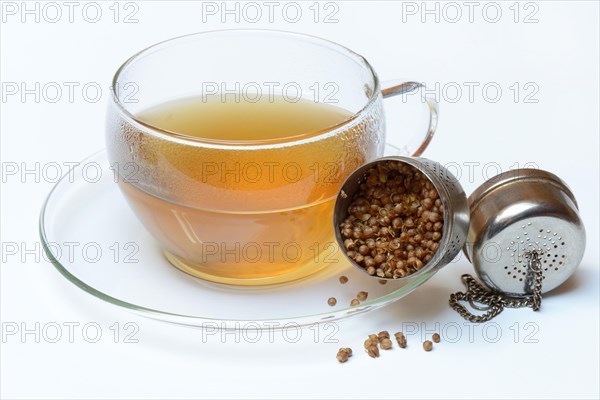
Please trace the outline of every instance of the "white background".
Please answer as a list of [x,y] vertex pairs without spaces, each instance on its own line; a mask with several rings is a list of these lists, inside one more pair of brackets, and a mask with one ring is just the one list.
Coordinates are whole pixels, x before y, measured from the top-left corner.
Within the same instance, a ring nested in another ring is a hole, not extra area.
[[[503,14],[494,24],[495,10],[479,2],[470,18],[465,3],[437,3],[439,22],[434,14],[423,15],[421,2],[411,3],[363,1],[337,2],[336,23],[315,22],[310,2],[299,2],[304,15],[297,24],[286,21],[280,12],[257,23],[218,16],[202,16],[202,4],[189,1],[137,1],[134,8],[121,4],[117,23],[110,2],[101,3],[102,19],[94,24],[83,19],[81,2],[75,10],[72,23],[61,1],[62,19],[52,24],[53,10],[36,22],[35,15],[4,13],[7,3],[21,7],[21,3],[3,2],[1,37],[1,81],[28,84],[55,82],[99,83],[104,90],[98,102],[87,101],[77,89],[72,103],[65,92],[57,103],[16,95],[1,98],[1,167],[16,162],[33,169],[36,162],[75,162],[104,147],[103,126],[109,83],[114,70],[131,54],[155,42],[183,34],[205,30],[242,27],[290,30],[318,35],[350,47],[370,60],[382,79],[411,78],[442,88],[440,129],[425,156],[444,163],[480,162],[471,178],[465,168],[460,180],[468,193],[484,181],[484,163],[493,162],[503,170],[530,162],[557,174],[571,186],[578,200],[588,235],[587,251],[578,272],[562,287],[544,299],[542,311],[507,310],[485,329],[481,325],[470,328],[446,305],[449,293],[462,289],[459,276],[472,269],[464,259],[447,267],[421,288],[391,306],[338,324],[337,343],[325,343],[324,332],[304,331],[301,341],[293,343],[276,333],[272,344],[267,336],[255,343],[217,334],[204,338],[200,330],[171,325],[139,317],[98,301],[64,280],[49,263],[29,256],[3,254],[1,273],[1,316],[3,328],[14,322],[32,328],[35,323],[96,322],[104,332],[98,343],[88,343],[76,329],[73,344],[65,338],[54,344],[29,336],[6,336],[1,344],[1,394],[3,398],[54,398],[335,397],[339,398],[392,397],[480,397],[597,398],[599,394],[598,302],[599,284],[598,270],[599,2],[540,1],[527,3],[497,2]],[[2,176],[1,240],[33,247],[38,241],[37,222],[40,205],[53,183],[30,176]],[[385,328],[395,332],[402,322],[416,323],[421,331],[409,338],[409,349],[394,350],[373,361],[360,351],[365,335]],[[453,326],[462,326],[457,343],[442,342],[430,354],[420,350],[421,335]],[[131,321],[139,326],[138,343],[114,343],[110,325]],[[340,346],[354,347],[355,356],[343,366],[334,359]],[[501,87],[503,96],[493,103],[494,92],[482,93],[481,88],[492,81]],[[125,15],[134,10],[137,23],[122,23]],[[464,82],[479,83],[472,99]],[[458,85],[464,90],[459,100],[451,89]],[[518,99],[510,88],[516,81],[521,92]],[[452,24],[457,4],[463,16]],[[533,88],[539,89],[528,100],[524,98]],[[494,342],[498,328],[502,335]]]

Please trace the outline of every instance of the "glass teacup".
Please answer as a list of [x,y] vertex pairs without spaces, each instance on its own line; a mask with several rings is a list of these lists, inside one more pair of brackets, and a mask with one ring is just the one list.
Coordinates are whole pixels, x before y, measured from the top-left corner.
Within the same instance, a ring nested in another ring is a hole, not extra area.
[[[287,32],[250,30],[230,30],[201,33],[175,38],[152,46],[134,55],[119,68],[113,80],[113,99],[109,104],[106,133],[109,159],[120,176],[119,185],[136,215],[158,242],[170,264],[194,276],[216,282],[240,285],[259,285],[281,283],[305,277],[330,265],[344,262],[335,240],[332,224],[333,207],[336,196],[345,178],[360,165],[383,155],[386,140],[383,97],[417,91],[423,86],[413,81],[382,88],[375,72],[363,57],[340,45],[319,38]],[[430,110],[428,131],[417,137],[406,134],[401,147],[406,155],[419,155],[431,140],[437,120],[437,105],[430,99],[425,99]],[[179,121],[191,114],[200,133],[177,128]],[[231,126],[246,127],[256,122],[261,128],[248,135],[236,132]]]

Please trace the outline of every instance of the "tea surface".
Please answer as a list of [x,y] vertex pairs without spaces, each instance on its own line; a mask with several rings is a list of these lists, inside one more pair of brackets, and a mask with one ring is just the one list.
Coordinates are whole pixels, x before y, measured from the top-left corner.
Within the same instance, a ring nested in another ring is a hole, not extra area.
[[169,131],[189,136],[216,140],[239,141],[249,141],[279,139],[296,139],[313,135],[317,132],[337,124],[350,117],[351,113],[336,106],[302,99],[296,102],[292,102],[282,96],[270,98],[264,94],[256,103],[236,99],[232,94],[231,101],[222,101],[220,96],[203,97],[199,96],[177,100],[154,107],[139,114],[139,118],[153,125]]

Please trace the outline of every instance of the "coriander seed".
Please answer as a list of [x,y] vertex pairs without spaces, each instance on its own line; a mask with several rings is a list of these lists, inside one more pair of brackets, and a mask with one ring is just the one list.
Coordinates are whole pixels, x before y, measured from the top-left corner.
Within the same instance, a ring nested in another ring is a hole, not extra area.
[[432,341],[436,343],[439,343],[441,339],[440,335],[438,333],[434,333],[432,336]]
[[351,348],[340,348],[336,356],[337,360],[341,363],[345,363],[348,359],[348,358],[352,356],[352,352]]
[[432,350],[433,346],[433,343],[431,341],[427,340],[424,342],[423,343],[423,349],[428,352]]
[[357,295],[356,299],[357,298],[360,301],[364,301],[366,300],[368,296],[368,292],[364,291],[360,291]]
[[387,338],[388,340],[390,337],[389,332],[387,331],[380,331],[377,336],[380,341]]
[[392,348],[392,341],[388,338],[384,338],[380,343],[380,345],[381,349],[386,350],[388,350]]
[[337,360],[341,363],[343,363],[347,362],[348,358],[348,356],[346,352],[338,352],[336,356]]
[[398,332],[394,335],[396,339],[399,346],[399,347],[404,348],[406,348],[407,344],[407,341],[405,335],[402,333],[404,332]]
[[337,303],[337,301],[335,297],[330,297],[327,302],[329,306],[335,306]]
[[346,284],[348,281],[348,277],[347,277],[343,275],[339,277],[339,282],[342,284]]
[[356,299],[353,299],[350,304],[350,306],[358,306],[360,303],[360,301]]
[[379,357],[379,350],[377,346],[376,345],[372,345],[368,348],[367,352],[370,357],[375,358]]

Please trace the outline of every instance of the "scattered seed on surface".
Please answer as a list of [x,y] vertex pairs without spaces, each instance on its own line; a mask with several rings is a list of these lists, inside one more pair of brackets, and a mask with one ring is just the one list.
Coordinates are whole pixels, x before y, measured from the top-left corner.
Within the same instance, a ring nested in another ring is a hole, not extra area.
[[340,348],[336,356],[337,360],[341,363],[345,363],[348,359],[348,358],[352,356],[352,352],[351,348]]
[[361,292],[358,292],[356,299],[360,301],[364,301],[366,300],[368,296],[368,292],[364,291],[359,291]]
[[387,280],[381,279],[377,281],[382,285],[383,285],[387,284]]
[[370,341],[374,344],[378,344],[379,343],[379,339],[378,335],[372,334],[371,334],[368,336]]
[[377,336],[379,340],[380,341],[381,341],[386,338],[389,339],[390,337],[389,332],[387,331],[380,331]]
[[368,350],[370,347],[371,346],[375,344],[376,345],[377,343],[370,340],[372,339],[366,339],[364,342],[364,348]]
[[375,358],[379,357],[379,350],[377,346],[375,345],[371,345],[367,350],[368,355],[373,358]]
[[392,348],[392,341],[388,338],[383,338],[385,339],[381,340],[380,345],[381,349],[386,350],[388,350]]
[[340,194],[343,199],[344,197],[344,199],[348,197],[344,190],[341,190]]
[[347,353],[345,352],[338,352],[336,356],[337,360],[341,363],[345,363],[348,359],[349,358]]
[[438,333],[434,333],[432,336],[432,341],[436,343],[439,343],[441,339],[440,335]]
[[433,343],[431,341],[427,340],[424,342],[423,343],[423,349],[428,352],[432,350],[433,346]]
[[394,334],[395,337],[400,348],[406,348],[407,344],[407,341],[405,335],[402,333],[404,332],[398,332]]
[[328,305],[331,306],[335,306],[337,303],[337,301],[335,297],[330,297],[327,301]]
[[360,303],[360,301],[356,299],[353,299],[350,304],[350,306],[358,306]]
[[343,275],[339,277],[339,282],[342,284],[346,284],[348,281],[348,277],[347,277]]

